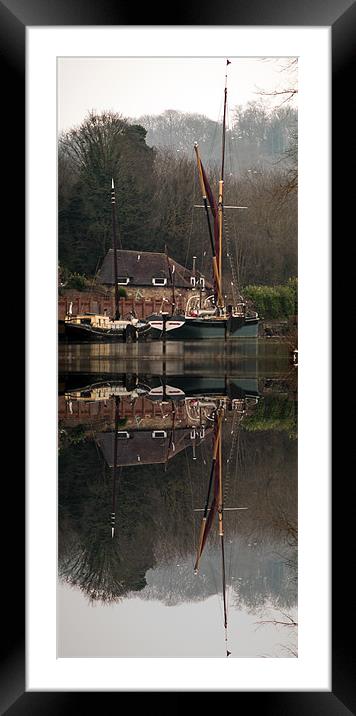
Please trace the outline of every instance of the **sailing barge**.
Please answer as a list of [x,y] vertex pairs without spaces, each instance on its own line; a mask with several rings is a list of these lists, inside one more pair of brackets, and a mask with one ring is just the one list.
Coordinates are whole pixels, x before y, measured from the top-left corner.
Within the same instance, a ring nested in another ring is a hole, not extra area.
[[[199,180],[206,217],[212,255],[212,265],[214,281],[214,294],[203,299],[203,291],[191,296],[187,303],[184,314],[177,315],[159,314],[150,316],[148,320],[153,330],[159,338],[162,334],[169,339],[199,339],[256,338],[258,334],[259,318],[256,312],[249,311],[243,300],[236,305],[226,305],[226,298],[223,293],[223,282],[222,265],[223,247],[224,179],[227,100],[227,72],[225,80],[223,122],[222,127],[222,158],[217,203],[213,194],[200,158],[198,143],[194,145],[197,163]],[[245,207],[229,207],[233,208],[247,208]],[[227,59],[227,66],[231,62]]]

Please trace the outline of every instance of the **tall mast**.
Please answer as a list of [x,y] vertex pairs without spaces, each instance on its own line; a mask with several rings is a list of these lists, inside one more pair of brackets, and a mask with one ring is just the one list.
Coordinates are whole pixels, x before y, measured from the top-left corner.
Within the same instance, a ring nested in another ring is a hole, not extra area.
[[[223,230],[223,199],[224,177],[225,153],[226,125],[227,97],[227,70],[225,77],[224,102],[222,136],[222,154],[221,171],[219,183],[218,198],[219,235],[219,246],[218,265],[220,281],[222,277],[222,252]],[[226,67],[231,63],[228,59],[226,62]]]
[[114,180],[112,177],[111,201],[112,207],[112,223],[113,245],[114,276],[115,286],[115,304],[114,319],[117,320],[120,318],[119,301],[118,277],[117,264],[117,247],[116,224],[116,202]]

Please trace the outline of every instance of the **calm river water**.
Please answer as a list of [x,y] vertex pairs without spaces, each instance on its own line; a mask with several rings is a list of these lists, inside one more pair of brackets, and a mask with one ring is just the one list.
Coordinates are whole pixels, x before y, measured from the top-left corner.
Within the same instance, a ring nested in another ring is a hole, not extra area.
[[167,343],[165,355],[161,343],[59,345],[58,597],[58,657],[297,657],[297,367],[291,364],[287,345],[267,340],[221,344]]

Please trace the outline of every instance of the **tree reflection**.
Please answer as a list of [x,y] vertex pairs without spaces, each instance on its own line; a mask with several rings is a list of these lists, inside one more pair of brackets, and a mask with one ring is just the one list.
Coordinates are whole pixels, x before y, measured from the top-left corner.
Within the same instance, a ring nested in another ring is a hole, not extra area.
[[[115,440],[115,425],[120,419],[120,429],[134,430],[137,445],[151,421],[156,420],[156,411],[149,419],[143,411],[139,424],[131,415],[123,421],[108,402],[105,429],[102,416],[96,425],[91,420],[79,430],[77,425],[62,423],[66,434],[59,455],[59,576],[66,583],[81,590],[92,601],[114,603],[128,594],[139,592],[148,599],[149,595],[170,603],[204,598],[215,591],[220,571],[217,534],[212,534],[207,550],[210,561],[210,577],[206,569],[195,579],[191,568],[198,537],[198,516],[193,510],[204,505],[212,446],[212,433],[206,430],[194,445],[190,433],[178,451],[181,414],[175,410],[173,435],[169,433],[170,419],[168,409],[161,411],[166,437],[161,454],[171,451],[170,460],[140,465],[124,464],[122,443],[106,452],[100,447],[105,443],[97,436],[105,430],[106,440]],[[225,503],[226,507],[238,505],[246,506],[246,512],[226,512],[227,562],[233,566],[230,584],[236,604],[242,602],[252,609],[269,600],[285,605],[295,603],[297,571],[297,441],[289,433],[290,423],[283,429],[267,429],[256,422],[252,431],[234,411],[226,411],[222,431],[222,444],[226,462]],[[281,425],[286,423],[286,405],[281,405]],[[274,404],[273,422],[278,421],[278,407]],[[112,534],[111,513],[115,511],[115,528]],[[107,457],[117,453],[117,464]],[[148,571],[151,581],[147,582]]]

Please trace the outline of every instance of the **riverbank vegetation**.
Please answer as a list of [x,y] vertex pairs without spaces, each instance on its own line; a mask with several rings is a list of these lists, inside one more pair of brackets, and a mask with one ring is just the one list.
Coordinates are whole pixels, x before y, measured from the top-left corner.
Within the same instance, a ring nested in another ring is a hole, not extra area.
[[290,439],[297,440],[297,402],[291,400],[286,396],[267,396],[262,400],[260,400],[253,413],[245,418],[243,426],[245,430],[250,432],[273,431],[283,431],[287,433]]
[[260,285],[249,285],[244,288],[244,296],[252,302],[260,316],[265,319],[285,319],[298,314],[298,287],[296,278],[290,278],[286,284],[274,286]]

